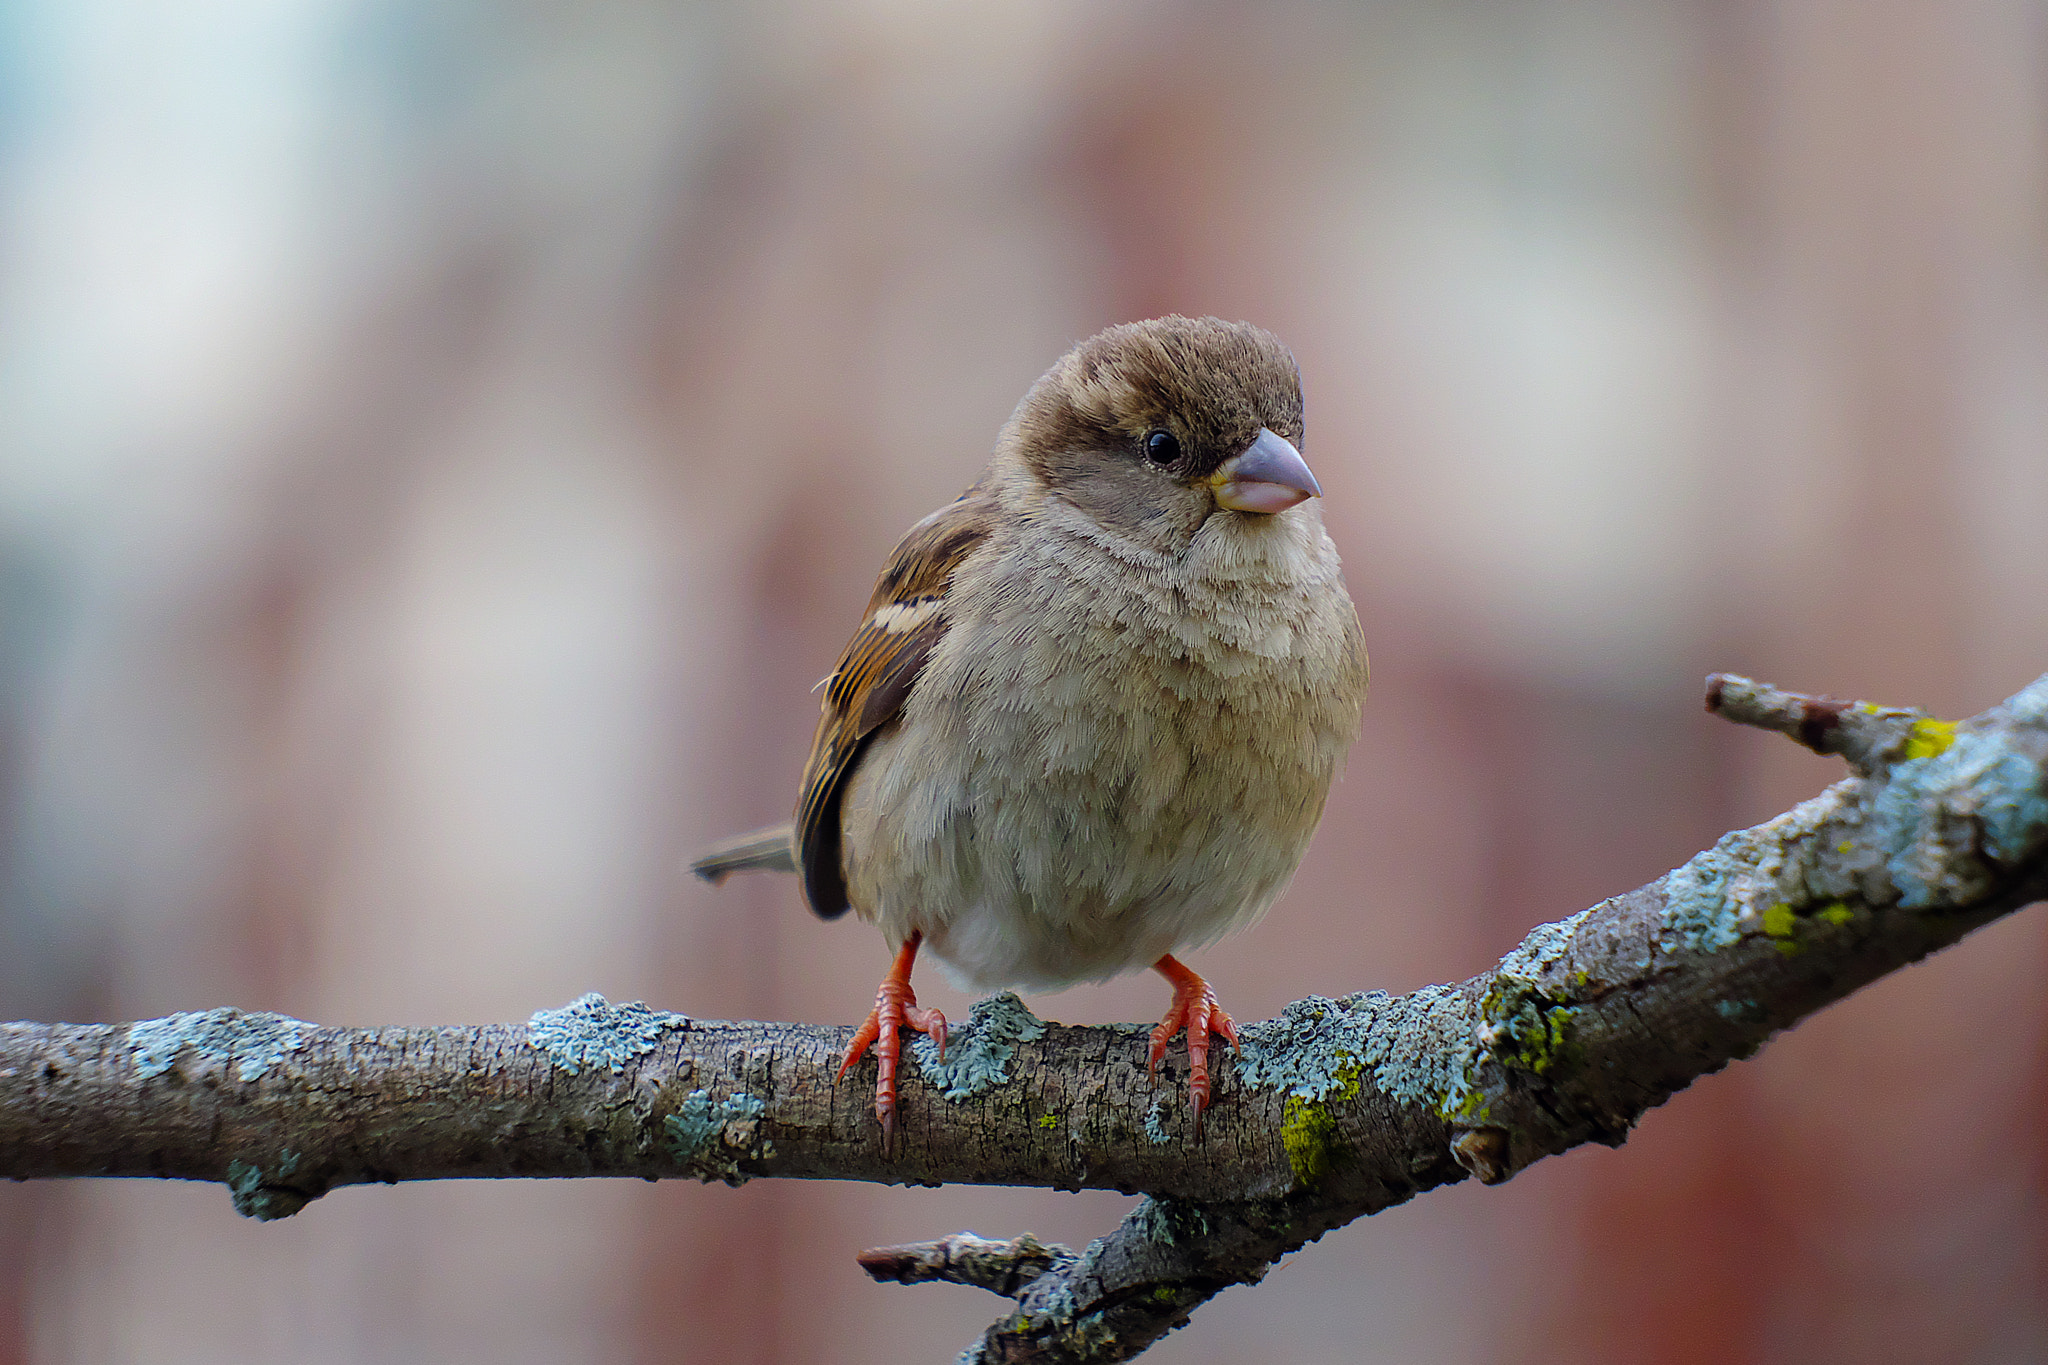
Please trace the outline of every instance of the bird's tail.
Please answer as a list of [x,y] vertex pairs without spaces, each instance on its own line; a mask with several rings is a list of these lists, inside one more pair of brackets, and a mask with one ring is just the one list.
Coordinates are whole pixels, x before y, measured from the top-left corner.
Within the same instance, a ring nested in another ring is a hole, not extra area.
[[784,823],[728,839],[704,853],[690,865],[698,876],[715,885],[734,872],[749,870],[767,870],[793,873],[797,870],[793,824]]

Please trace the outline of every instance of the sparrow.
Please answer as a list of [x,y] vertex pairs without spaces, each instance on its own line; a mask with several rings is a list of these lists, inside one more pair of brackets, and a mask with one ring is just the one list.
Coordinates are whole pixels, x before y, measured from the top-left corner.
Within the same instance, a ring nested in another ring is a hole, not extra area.
[[909,976],[921,950],[969,990],[1054,990],[1150,966],[1172,984],[1172,1003],[1149,1039],[1153,1074],[1175,1036],[1187,1032],[1194,1131],[1211,1096],[1211,1037],[1237,1044],[1236,1027],[1207,982],[1173,955],[1252,923],[1284,892],[1320,820],[1330,785],[1358,731],[1369,670],[1360,625],[1319,511],[1320,486],[1302,457],[1303,403],[1295,358],[1275,336],[1249,324],[1171,316],[1112,327],[1074,346],[1032,386],[1000,433],[991,462],[964,495],[911,527],[887,560],[860,626],[828,680],[793,822],[728,841],[692,864],[710,882],[747,867],[798,871],[809,908],[828,921],[852,909],[897,950],[873,1007],[842,1057],[840,1079],[873,1047],[878,1065],[874,1104],[886,1150],[893,1140],[903,1035],[915,1030],[945,1048],[944,1015],[918,1006]]

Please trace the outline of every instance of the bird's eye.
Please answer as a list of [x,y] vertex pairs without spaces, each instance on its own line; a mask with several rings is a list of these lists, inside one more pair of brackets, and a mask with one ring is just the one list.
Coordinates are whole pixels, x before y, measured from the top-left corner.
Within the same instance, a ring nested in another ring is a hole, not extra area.
[[1179,442],[1171,432],[1156,429],[1145,437],[1143,447],[1147,459],[1158,465],[1168,465],[1178,459],[1181,452]]

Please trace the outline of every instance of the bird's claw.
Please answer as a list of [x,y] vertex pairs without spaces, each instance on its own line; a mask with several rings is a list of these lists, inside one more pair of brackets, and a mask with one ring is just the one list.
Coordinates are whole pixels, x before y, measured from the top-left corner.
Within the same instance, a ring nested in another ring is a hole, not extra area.
[[1235,1047],[1239,1044],[1235,1023],[1218,1002],[1212,987],[1203,978],[1170,957],[1163,958],[1156,968],[1174,984],[1173,1000],[1160,1024],[1151,1033],[1148,1054],[1148,1075],[1155,1074],[1171,1040],[1184,1029],[1187,1033],[1190,1068],[1189,1091],[1195,1137],[1200,1137],[1202,1114],[1208,1106],[1212,1090],[1208,1062],[1212,1034],[1221,1037]]
[[873,1045],[878,1066],[874,1111],[883,1131],[884,1155],[892,1154],[898,1094],[897,1077],[905,1032],[920,1032],[931,1038],[943,1061],[947,1035],[947,1021],[937,1008],[919,1008],[907,979],[898,979],[893,973],[881,983],[875,1005],[850,1042],[834,1080],[842,1079]]

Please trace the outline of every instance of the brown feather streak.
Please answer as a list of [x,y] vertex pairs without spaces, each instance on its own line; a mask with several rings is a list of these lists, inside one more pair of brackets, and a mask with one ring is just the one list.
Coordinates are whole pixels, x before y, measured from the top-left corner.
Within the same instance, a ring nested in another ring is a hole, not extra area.
[[[849,908],[842,866],[840,804],[845,784],[872,737],[899,714],[925,662],[944,635],[948,622],[943,600],[956,566],[988,535],[989,498],[977,488],[914,527],[898,545],[871,598],[866,620],[849,644],[828,686],[796,816],[797,855],[807,902],[820,918],[836,918]],[[893,629],[876,618],[888,608],[931,603],[930,613],[910,626]]]

